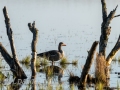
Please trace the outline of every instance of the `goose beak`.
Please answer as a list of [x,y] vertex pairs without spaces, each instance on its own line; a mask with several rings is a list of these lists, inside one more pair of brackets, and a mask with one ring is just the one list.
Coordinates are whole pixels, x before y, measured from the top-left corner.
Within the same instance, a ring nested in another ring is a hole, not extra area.
[[62,46],[66,46],[66,44],[62,44]]

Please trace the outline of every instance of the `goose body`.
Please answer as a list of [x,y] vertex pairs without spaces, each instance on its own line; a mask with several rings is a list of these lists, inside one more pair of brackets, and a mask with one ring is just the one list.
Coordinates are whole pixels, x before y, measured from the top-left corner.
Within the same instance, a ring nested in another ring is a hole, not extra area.
[[58,50],[52,50],[45,52],[37,54],[37,56],[44,58],[46,58],[48,60],[53,61],[51,62],[56,61],[57,61],[64,57],[64,52],[61,47],[63,46],[67,46],[62,42],[60,42],[58,46]]

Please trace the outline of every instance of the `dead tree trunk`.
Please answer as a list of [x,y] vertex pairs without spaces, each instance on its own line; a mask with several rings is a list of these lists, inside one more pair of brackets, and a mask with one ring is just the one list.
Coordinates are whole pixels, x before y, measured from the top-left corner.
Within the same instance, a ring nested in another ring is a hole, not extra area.
[[31,65],[32,75],[31,77],[33,80],[36,74],[36,68],[35,64],[36,62],[36,58],[37,52],[36,51],[36,47],[38,36],[38,30],[39,29],[35,28],[35,20],[31,26],[31,23],[28,23],[29,30],[33,33],[33,39],[31,44],[32,56],[31,61]]
[[78,87],[79,90],[82,86],[82,88],[85,87],[88,73],[92,64],[93,60],[94,54],[96,50],[98,43],[99,42],[95,41],[92,46],[88,54],[88,56],[85,64],[81,74],[81,77]]
[[109,36],[111,31],[111,27],[109,25],[111,21],[114,17],[117,7],[116,5],[116,7],[113,11],[112,10],[108,16],[107,15],[107,10],[105,0],[101,0],[102,5],[102,9],[103,21],[101,27],[101,33],[99,45],[99,53],[100,53],[105,56],[106,50],[108,39]]
[[106,60],[107,65],[110,65],[113,58],[120,49],[120,34],[119,37],[114,47],[107,57]]
[[11,57],[7,51],[0,42],[0,51],[5,60],[8,64],[10,67],[11,72],[12,71],[15,76],[17,76],[17,74],[15,70],[15,66],[13,58]]
[[14,70],[16,73],[16,78],[23,79],[27,78],[27,77],[22,69],[19,64],[19,60],[18,62],[17,57],[15,49],[14,42],[13,38],[12,31],[10,24],[10,20],[8,16],[8,14],[5,6],[3,9],[3,13],[5,18],[5,22],[7,31],[7,33],[10,43],[12,53],[13,57],[12,60],[13,58],[12,63],[13,67],[14,65]]

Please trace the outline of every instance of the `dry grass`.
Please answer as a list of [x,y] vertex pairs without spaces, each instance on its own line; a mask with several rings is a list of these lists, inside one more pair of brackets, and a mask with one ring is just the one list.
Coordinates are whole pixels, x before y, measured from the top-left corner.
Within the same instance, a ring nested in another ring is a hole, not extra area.
[[106,67],[106,61],[104,57],[105,56],[103,56],[99,54],[98,53],[96,57],[96,61],[95,74],[96,82],[99,83],[100,82],[105,83],[106,81],[106,75],[105,71]]
[[20,63],[25,64],[30,64],[30,56],[27,56],[21,60]]
[[40,67],[40,61],[37,57],[36,60],[35,66],[37,67]]

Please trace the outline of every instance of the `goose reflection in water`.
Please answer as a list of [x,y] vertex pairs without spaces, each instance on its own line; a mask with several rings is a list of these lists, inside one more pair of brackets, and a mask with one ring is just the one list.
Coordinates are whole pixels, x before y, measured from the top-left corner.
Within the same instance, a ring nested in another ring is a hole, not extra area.
[[58,76],[58,82],[61,83],[61,79],[63,75],[63,71],[64,73],[63,69],[59,68],[61,67],[50,65],[52,66],[48,66],[44,68],[40,69],[40,72],[42,72],[46,74],[46,79],[49,80],[56,76]]

